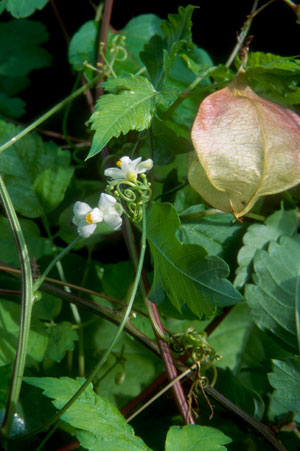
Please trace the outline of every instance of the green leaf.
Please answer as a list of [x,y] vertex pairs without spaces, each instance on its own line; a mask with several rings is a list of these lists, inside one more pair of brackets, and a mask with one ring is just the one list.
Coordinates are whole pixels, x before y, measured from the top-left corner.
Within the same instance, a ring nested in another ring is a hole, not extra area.
[[232,402],[250,415],[251,415],[259,421],[261,420],[264,414],[265,409],[265,405],[263,400],[261,396],[249,385],[247,386],[240,382],[239,378],[232,373],[229,369],[218,371],[218,378],[216,384],[216,389]]
[[[136,437],[131,426],[127,425],[125,420],[118,410],[104,398],[102,398],[94,393],[90,384],[84,392],[60,418],[76,429],[75,435],[83,447],[93,451],[114,451],[118,449],[126,451],[147,451],[149,449],[140,438]],[[54,399],[53,404],[57,409],[61,409],[80,387],[84,381],[83,379],[74,380],[67,377],[63,377],[58,379],[49,377],[41,378],[27,377],[23,379],[28,383],[44,390],[44,394],[49,397]]]
[[1,92],[0,93],[0,109],[1,113],[7,116],[15,118],[18,118],[23,115],[25,111],[24,106],[25,106],[25,102],[19,98],[12,98],[8,97],[5,93]]
[[7,0],[6,4],[6,8],[12,15],[13,16],[18,19],[30,16],[36,9],[40,10],[47,4],[48,0]]
[[[118,76],[136,72],[142,68],[143,64],[139,56],[139,54],[143,48],[145,43],[155,34],[161,32],[160,27],[161,19],[155,15],[151,14],[145,14],[132,18],[120,32],[116,33],[109,31],[106,49],[106,58],[111,61],[110,50],[114,48],[114,42],[117,35],[126,37],[126,42],[121,44],[125,51],[120,51],[120,56],[113,61],[113,67],[114,71]],[[69,61],[75,70],[85,70],[86,74],[89,70],[82,64],[86,61],[91,65],[96,66],[97,50],[97,45],[98,23],[94,21],[88,21],[80,27],[80,28],[73,36],[71,40],[68,55]]]
[[[41,237],[39,227],[32,221],[20,218],[20,223],[29,252],[31,259],[35,259],[37,260],[43,256],[49,255],[53,254],[52,246],[49,239]],[[1,260],[10,265],[15,267],[19,267],[20,263],[15,243],[9,223],[7,218],[3,217],[0,217],[0,250]]]
[[254,260],[254,272],[252,277],[255,284],[248,284],[246,287],[246,294],[252,317],[258,327],[272,334],[285,348],[298,352],[296,323],[295,318],[296,288],[297,276],[300,265],[300,235],[293,238],[282,236],[278,243],[271,241],[267,250],[257,250]]
[[168,74],[177,56],[182,49],[188,49],[193,47],[191,29],[193,25],[191,19],[193,12],[196,7],[191,5],[189,5],[185,8],[181,6],[178,9],[178,14],[168,14],[168,21],[162,21],[161,28],[166,37],[166,48],[164,51],[164,65],[165,77]]
[[168,164],[173,161],[176,155],[182,153],[186,153],[193,150],[192,146],[189,140],[182,137],[178,137],[174,131],[166,125],[164,121],[162,121],[154,117],[151,125],[152,129],[153,149],[153,160],[155,165],[164,165]]
[[17,118],[21,116],[24,112],[25,103],[19,98],[11,97],[24,89],[29,83],[27,76],[32,70],[44,67],[50,65],[51,57],[49,53],[39,46],[49,38],[45,28],[41,23],[27,20],[11,20],[13,21],[0,23],[0,112],[5,115]]
[[[44,142],[36,133],[31,133],[0,154],[0,170],[3,175],[5,183],[14,204],[16,211],[30,218],[35,218],[52,211],[58,206],[63,199],[64,195],[73,173],[73,169],[70,165],[70,155],[69,151],[63,151],[52,142]],[[0,121],[0,142],[3,143],[14,137],[22,128]]]
[[48,34],[43,24],[35,21],[25,20],[12,20],[12,21],[0,23],[0,76],[4,75],[10,77],[24,77],[30,73],[33,69],[41,68],[50,65],[51,57],[47,51],[39,46],[48,40]]
[[92,65],[96,65],[96,59],[97,55],[96,44],[97,35],[98,31],[97,22],[91,20],[83,24],[79,29],[73,36],[71,40],[68,52],[68,57],[70,64],[72,64],[75,70],[79,71],[84,69],[83,63],[86,61]]
[[244,228],[242,224],[236,222],[231,214],[221,213],[210,215],[199,214],[195,213],[193,216],[193,210],[189,209],[182,212],[181,217],[182,224],[179,230],[178,237],[181,242],[188,244],[198,244],[205,248],[209,255],[218,255],[228,261],[234,252],[235,243],[239,240],[241,233]]
[[[292,57],[284,57],[269,53],[257,52],[253,52],[249,54],[246,68],[247,78],[255,90],[262,94],[262,95],[282,104],[286,105],[299,103],[300,95],[300,60]],[[237,59],[237,64],[240,62]]]
[[212,333],[209,337],[209,343],[217,352],[222,358],[214,363],[219,368],[228,368],[234,371],[238,365],[240,359],[241,347],[248,335],[253,322],[249,314],[249,309],[246,303],[240,303],[234,307],[217,328]]
[[151,81],[156,89],[160,89],[164,81],[163,70],[163,52],[165,44],[164,41],[160,35],[154,35],[145,45],[143,50],[140,54],[140,58],[145,65],[147,69]]
[[151,80],[156,89],[161,89],[164,83],[165,78],[171,70],[176,58],[180,52],[189,50],[193,47],[191,30],[192,24],[191,17],[196,6],[189,5],[185,8],[180,6],[178,10],[178,14],[172,14],[168,15],[168,20],[162,22],[161,26],[164,36],[154,35],[145,46],[143,52],[141,52],[140,56],[148,71]]
[[139,54],[143,48],[145,44],[152,36],[157,34],[161,34],[161,30],[160,26],[162,21],[159,17],[153,14],[143,14],[138,16],[131,19],[121,31],[120,33],[126,37],[126,47],[130,53],[140,62]]
[[182,304],[186,304],[200,318],[204,315],[212,315],[218,307],[237,304],[241,299],[240,293],[234,289],[232,285],[226,278],[229,273],[228,266],[221,258],[207,255],[206,251],[200,246],[196,245],[182,244],[176,239],[175,234],[180,225],[179,219],[175,209],[170,204],[155,204],[148,213],[147,222],[148,239],[154,261],[154,279],[149,299],[159,303],[167,296],[175,307],[180,311]]
[[285,359],[285,361],[273,360],[273,372],[268,375],[270,383],[275,389],[271,396],[270,412],[272,417],[290,412],[294,412],[296,421],[300,422],[300,393],[299,389],[300,383],[300,356],[296,356]]
[[236,277],[234,283],[235,287],[241,287],[248,281],[250,274],[251,266],[256,250],[265,248],[269,241],[273,240],[276,241],[283,235],[293,236],[297,232],[298,212],[295,210],[285,211],[282,207],[282,209],[274,213],[266,219],[265,224],[254,224],[248,227],[246,234],[244,236],[243,240],[244,246],[239,250],[238,259],[239,266],[236,272]]
[[107,91],[112,93],[102,96],[97,102],[95,111],[91,118],[92,126],[91,128],[96,131],[93,140],[91,148],[87,158],[89,158],[99,153],[112,137],[118,137],[121,133],[126,134],[130,130],[142,131],[150,126],[151,121],[155,108],[155,100],[156,92],[152,85],[145,77],[138,76],[127,77],[107,80],[103,85]]
[[[0,335],[1,339],[0,356],[0,366],[11,364],[15,359],[19,329],[20,307],[19,305],[12,302],[1,299],[0,304]],[[32,320],[27,353],[27,360],[26,362],[27,366],[32,366],[36,362],[41,362],[43,359],[45,351],[47,347],[48,341],[43,325],[40,321]]]
[[64,321],[62,323],[56,324],[51,324],[49,330],[48,334],[49,340],[48,346],[44,357],[57,362],[60,362],[68,351],[74,351],[74,341],[78,340],[78,333],[74,329],[73,325],[70,322]]
[[231,443],[231,439],[225,435],[219,430],[208,426],[190,425],[184,426],[172,426],[169,430],[167,435],[165,451],[185,451],[189,450],[198,451],[217,451],[226,450],[225,445]]

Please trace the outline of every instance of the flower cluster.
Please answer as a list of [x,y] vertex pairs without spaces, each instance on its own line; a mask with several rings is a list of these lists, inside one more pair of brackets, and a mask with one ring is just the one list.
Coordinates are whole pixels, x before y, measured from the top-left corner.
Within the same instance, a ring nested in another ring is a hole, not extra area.
[[[109,194],[101,193],[97,208],[91,208],[87,203],[78,201],[74,204],[73,211],[74,215],[72,221],[77,227],[78,234],[83,238],[89,238],[94,232],[98,223],[105,222],[112,230],[116,230],[121,226],[122,222],[121,216],[124,211],[123,208],[116,198]],[[153,164],[151,159],[141,162],[142,158],[140,157],[132,160],[127,156],[123,156],[117,163],[118,168],[110,168],[105,170],[105,175],[118,184],[124,182],[128,182],[133,185],[140,186],[138,180],[138,174],[143,174],[152,168]]]
[[81,237],[86,238],[90,237],[96,229],[97,223],[104,222],[115,231],[122,225],[122,208],[115,198],[109,194],[101,193],[98,205],[99,206],[92,209],[87,203],[78,201],[74,204],[73,211],[74,213],[73,222],[77,227],[78,233]]

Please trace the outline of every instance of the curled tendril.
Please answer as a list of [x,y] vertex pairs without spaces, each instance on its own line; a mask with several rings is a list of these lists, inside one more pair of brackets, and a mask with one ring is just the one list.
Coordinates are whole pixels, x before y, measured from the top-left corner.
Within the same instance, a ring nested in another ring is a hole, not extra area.
[[113,194],[116,199],[123,205],[124,211],[128,218],[135,222],[141,222],[143,215],[143,204],[145,204],[150,200],[152,192],[150,186],[146,178],[143,178],[143,182],[139,181],[131,182],[127,180],[116,180],[109,182],[106,191],[109,193]]
[[201,374],[212,367],[214,374],[213,380],[216,378],[214,362],[216,360],[220,360],[221,356],[217,355],[213,347],[207,342],[206,338],[207,336],[205,332],[195,332],[192,326],[184,333],[178,334],[174,336],[174,341],[171,345],[171,348],[174,353],[182,355],[186,353],[188,354],[194,363],[199,364],[199,368],[201,368]]

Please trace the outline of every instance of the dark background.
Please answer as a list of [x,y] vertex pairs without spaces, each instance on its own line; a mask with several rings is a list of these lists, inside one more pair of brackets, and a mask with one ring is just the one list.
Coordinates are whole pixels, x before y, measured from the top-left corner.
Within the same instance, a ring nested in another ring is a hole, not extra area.
[[[194,42],[208,52],[215,63],[224,63],[230,54],[236,42],[236,38],[252,7],[253,0],[232,0],[222,1],[204,0],[195,2],[179,1],[141,1],[137,3],[132,1],[115,0],[113,8],[111,23],[115,29],[122,29],[132,17],[147,13],[157,14],[161,19],[166,19],[169,13],[176,13],[180,5],[185,6],[190,3],[200,7],[193,14],[193,30]],[[70,69],[67,58],[67,46],[60,26],[54,13],[51,0],[42,11],[38,11],[28,19],[38,20],[44,23],[49,33],[49,42],[44,45],[53,56],[52,67],[34,71],[30,76],[32,83],[22,95],[27,104],[27,113],[24,119],[29,121],[48,109],[70,93],[75,78]],[[296,16],[289,6],[281,0],[277,0],[265,9],[254,19],[250,33],[254,37],[251,44],[251,50],[258,51],[270,52],[286,56],[300,54],[300,26],[296,22]],[[83,23],[94,18],[94,10],[89,0],[56,0],[55,4],[67,31],[71,37]],[[259,1],[259,6],[263,5],[267,0]]]

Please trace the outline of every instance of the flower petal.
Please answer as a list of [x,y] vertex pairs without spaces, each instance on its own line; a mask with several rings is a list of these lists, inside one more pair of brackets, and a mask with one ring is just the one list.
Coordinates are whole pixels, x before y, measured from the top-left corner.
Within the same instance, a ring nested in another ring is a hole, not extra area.
[[91,236],[94,232],[97,226],[96,224],[88,224],[84,223],[86,224],[79,224],[78,229],[78,234],[83,238],[87,238]]
[[116,199],[112,196],[108,194],[104,193],[101,193],[101,195],[98,204],[99,209],[103,211],[103,212],[112,207],[116,204]]
[[104,171],[104,175],[113,179],[121,179],[126,178],[126,176],[121,169],[117,168],[109,168]]
[[84,216],[92,210],[90,206],[87,203],[78,201],[74,203],[73,210],[74,215],[78,217],[83,216]]
[[152,169],[153,165],[153,163],[152,159],[147,159],[147,160],[142,162],[137,165],[136,169],[138,173],[143,173],[147,171],[148,170]]
[[109,212],[105,214],[104,215],[104,220],[106,224],[114,230],[116,230],[120,227],[122,223],[122,219],[118,213],[116,212]]

